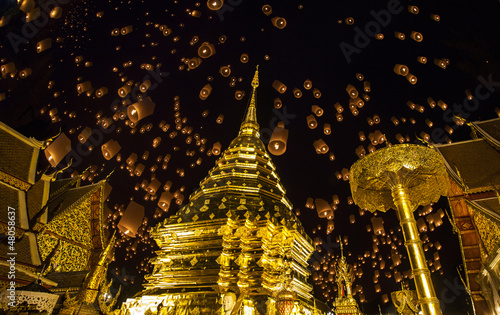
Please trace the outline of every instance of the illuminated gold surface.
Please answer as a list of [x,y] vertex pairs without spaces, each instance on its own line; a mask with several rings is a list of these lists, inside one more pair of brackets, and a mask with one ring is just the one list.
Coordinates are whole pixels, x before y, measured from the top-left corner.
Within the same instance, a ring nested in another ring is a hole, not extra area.
[[418,313],[418,299],[416,291],[412,290],[407,290],[403,288],[401,291],[396,291],[391,293],[391,298],[398,314],[407,315],[413,315]]
[[31,184],[21,180],[9,174],[2,171],[0,171],[0,181],[1,181],[14,187],[27,192],[32,185]]
[[222,313],[222,296],[231,291],[238,297],[232,314],[255,314],[257,304],[266,303],[269,315],[276,311],[273,298],[286,276],[291,288],[297,296],[296,309],[302,314],[313,315],[312,287],[308,282],[309,274],[308,261],[315,248],[294,213],[269,155],[259,136],[259,127],[256,116],[256,89],[258,85],[257,70],[251,85],[253,89],[250,102],[238,135],[221,155],[215,166],[200,183],[200,187],[189,198],[189,202],[176,213],[151,229],[151,234],[160,248],[156,257],[150,260],[154,271],[146,277],[145,290],[136,298],[127,300],[122,306],[122,313],[127,310],[139,312],[156,311],[160,303],[163,307],[160,314],[207,314]]
[[353,199],[356,205],[372,212],[377,211],[385,211],[390,208],[397,209],[394,202],[391,189],[398,180],[408,189],[408,197],[414,208],[438,201],[441,195],[446,195],[449,187],[446,169],[439,154],[433,150],[422,146],[410,144],[402,144],[379,149],[356,162],[350,169],[351,174],[350,183]]
[[418,206],[436,202],[440,196],[447,194],[449,184],[445,167],[438,153],[429,148],[417,145],[405,144],[380,149],[357,161],[351,168],[351,176],[350,181],[353,200],[360,207],[373,211],[377,210],[384,211],[393,207],[397,212],[404,237],[416,288],[423,314],[427,315],[442,314],[433,286],[413,212]]
[[343,254],[342,241],[340,241],[341,251],[341,256],[337,264],[336,271],[336,280],[338,288],[338,296],[333,303],[333,305],[335,308],[335,313],[340,315],[342,314],[357,315],[361,315],[358,305],[356,301],[352,295],[352,286],[354,278],[353,271],[352,267],[348,264],[346,259]]

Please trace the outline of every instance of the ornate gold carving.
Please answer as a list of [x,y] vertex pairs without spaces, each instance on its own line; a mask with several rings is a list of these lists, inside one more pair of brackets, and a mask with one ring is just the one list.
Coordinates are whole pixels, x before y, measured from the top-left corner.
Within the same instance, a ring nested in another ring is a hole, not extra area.
[[28,191],[29,189],[32,185],[13,176],[9,174],[2,171],[0,171],[0,181],[1,181],[12,186],[24,191]]
[[482,241],[487,252],[487,255],[491,255],[500,242],[500,226],[495,222],[487,218],[476,211],[474,211],[473,214],[474,221]]
[[357,161],[351,168],[350,184],[353,200],[359,207],[373,212],[377,210],[384,212],[390,208],[397,209],[391,193],[391,182],[397,178],[405,178],[401,184],[410,187],[408,199],[412,201],[412,205],[415,209],[420,205],[426,205],[432,202],[437,202],[441,195],[447,195],[449,184],[448,176],[440,155],[435,151],[426,147],[410,144],[402,144],[380,149],[366,157]]

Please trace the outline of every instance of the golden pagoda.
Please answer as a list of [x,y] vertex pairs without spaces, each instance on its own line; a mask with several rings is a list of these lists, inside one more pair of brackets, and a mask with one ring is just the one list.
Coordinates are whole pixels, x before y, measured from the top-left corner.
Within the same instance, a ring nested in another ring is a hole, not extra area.
[[342,315],[360,315],[362,314],[359,310],[358,304],[352,295],[352,285],[354,278],[352,267],[348,264],[346,259],[343,253],[343,249],[342,240],[340,240],[341,252],[341,256],[337,264],[336,273],[336,280],[338,288],[338,295],[333,304],[335,310],[335,314]]
[[305,232],[301,223],[295,215],[269,155],[263,143],[259,138],[259,127],[256,114],[256,89],[259,84],[257,70],[251,84],[253,89],[247,110],[238,135],[223,153],[209,173],[200,183],[200,187],[190,196],[188,203],[177,212],[152,229],[151,233],[160,248],[155,258],[151,259],[154,271],[146,277],[145,290],[122,304],[121,314],[243,314],[247,315],[270,314],[304,314],[325,314],[315,309],[312,285],[307,282],[310,275],[307,262],[314,250],[312,241]]

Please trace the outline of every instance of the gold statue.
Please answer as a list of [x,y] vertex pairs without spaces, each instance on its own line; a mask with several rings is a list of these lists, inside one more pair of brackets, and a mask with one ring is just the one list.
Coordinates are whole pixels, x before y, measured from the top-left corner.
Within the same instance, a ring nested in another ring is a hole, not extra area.
[[418,313],[418,297],[416,291],[412,290],[406,290],[403,285],[401,291],[396,291],[391,293],[391,298],[393,303],[396,307],[398,314],[409,315],[413,315]]

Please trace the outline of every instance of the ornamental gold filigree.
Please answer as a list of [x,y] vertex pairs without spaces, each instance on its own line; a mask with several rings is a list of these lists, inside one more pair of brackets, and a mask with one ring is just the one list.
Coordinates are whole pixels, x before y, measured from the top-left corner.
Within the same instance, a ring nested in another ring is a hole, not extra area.
[[412,206],[415,208],[421,205],[426,205],[432,202],[437,202],[440,196],[447,194],[449,184],[447,172],[440,155],[435,151],[426,147],[412,144],[401,144],[390,147],[382,148],[359,160],[351,168],[350,184],[353,199],[356,205],[363,209],[371,211],[386,211],[390,208],[397,209],[390,190],[396,177],[405,179],[403,183],[408,189],[408,199],[412,201]]
[[17,178],[9,174],[2,171],[0,171],[0,181],[1,181],[10,185],[26,192],[32,185]]
[[500,243],[500,226],[496,223],[482,215],[474,210],[473,215],[474,222],[485,247],[488,255],[494,253],[495,249]]

